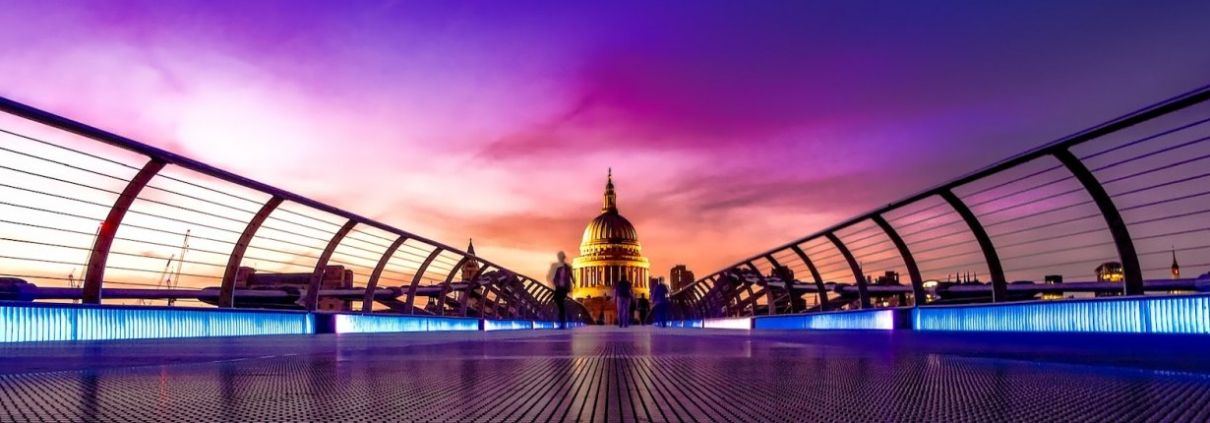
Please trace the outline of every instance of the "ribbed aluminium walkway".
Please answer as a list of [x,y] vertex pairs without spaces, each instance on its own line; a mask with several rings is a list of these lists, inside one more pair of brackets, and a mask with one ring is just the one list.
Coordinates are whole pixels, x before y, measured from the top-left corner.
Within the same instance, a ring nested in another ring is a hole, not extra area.
[[0,420],[9,421],[556,421],[868,421],[995,422],[1018,421],[1210,421],[1210,361],[1203,357],[1210,344],[1200,338],[1180,337],[1139,342],[1142,338],[1094,336],[985,335],[842,332],[815,333],[584,328],[575,330],[478,333],[287,336],[190,340],[0,345]]

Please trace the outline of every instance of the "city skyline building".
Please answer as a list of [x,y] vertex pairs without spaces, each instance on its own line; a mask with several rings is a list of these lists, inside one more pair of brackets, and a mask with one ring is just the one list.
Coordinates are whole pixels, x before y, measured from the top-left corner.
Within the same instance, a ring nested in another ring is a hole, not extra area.
[[670,284],[669,288],[671,292],[675,292],[694,282],[696,279],[693,271],[688,269],[686,265],[682,264],[677,264],[670,270],[669,283]]

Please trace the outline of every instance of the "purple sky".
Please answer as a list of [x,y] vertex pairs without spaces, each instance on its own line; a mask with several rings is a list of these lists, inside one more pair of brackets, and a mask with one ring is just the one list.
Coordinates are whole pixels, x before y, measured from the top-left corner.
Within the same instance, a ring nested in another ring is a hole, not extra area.
[[1210,2],[1025,1],[1003,2],[635,2],[193,1],[19,2],[0,0],[0,93],[459,246],[472,236],[481,255],[527,273],[540,275],[556,250],[576,251],[584,225],[597,213],[607,167],[613,166],[621,211],[635,223],[657,276],[679,262],[703,273],[1003,158],[1210,81]]

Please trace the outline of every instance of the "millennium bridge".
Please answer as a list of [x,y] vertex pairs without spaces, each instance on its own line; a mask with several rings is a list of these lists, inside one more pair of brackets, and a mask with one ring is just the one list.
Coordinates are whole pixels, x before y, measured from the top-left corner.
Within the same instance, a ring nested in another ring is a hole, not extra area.
[[584,306],[569,300],[573,329],[555,330],[553,292],[543,283],[465,250],[16,101],[0,101],[0,421],[996,421],[1209,421],[1210,413],[1210,166],[1210,91],[1210,86],[1158,102],[766,251],[734,253],[742,259],[671,293],[671,327],[596,327]]

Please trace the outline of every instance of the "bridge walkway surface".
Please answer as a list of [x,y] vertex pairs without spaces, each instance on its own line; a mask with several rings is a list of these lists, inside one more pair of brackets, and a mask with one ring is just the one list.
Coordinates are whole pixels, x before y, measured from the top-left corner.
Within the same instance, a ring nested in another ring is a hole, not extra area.
[[1210,343],[1205,337],[1067,334],[990,334],[878,331],[792,332],[590,327],[575,330],[404,334],[361,334],[121,341],[0,344],[0,421],[110,421],[646,421],[1209,421],[1210,413]]

